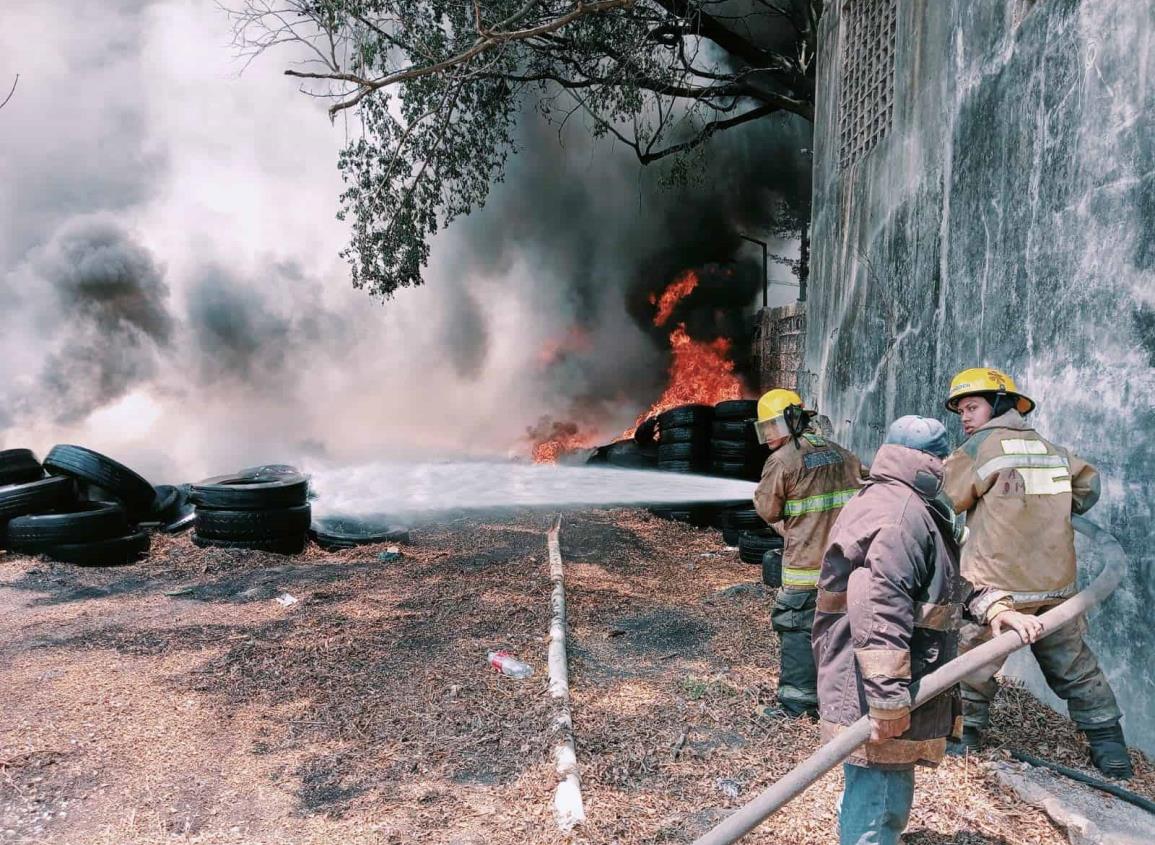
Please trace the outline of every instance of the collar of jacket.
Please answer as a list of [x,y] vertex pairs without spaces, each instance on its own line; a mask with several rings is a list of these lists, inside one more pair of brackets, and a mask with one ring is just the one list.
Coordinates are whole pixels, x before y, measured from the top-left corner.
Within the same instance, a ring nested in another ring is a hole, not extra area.
[[1012,409],[999,416],[992,419],[975,431],[976,433],[990,429],[1006,429],[1022,431],[1033,431],[1033,427],[1019,411]]
[[943,478],[943,460],[922,451],[894,444],[887,444],[880,447],[870,467],[870,479],[877,483],[900,483],[910,488],[928,501],[934,498],[941,486]]

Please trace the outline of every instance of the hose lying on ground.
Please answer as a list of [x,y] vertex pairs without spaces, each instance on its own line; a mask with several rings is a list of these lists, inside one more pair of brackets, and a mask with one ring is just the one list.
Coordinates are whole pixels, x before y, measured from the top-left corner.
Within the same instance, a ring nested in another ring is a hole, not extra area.
[[1028,753],[1017,750],[1010,750],[1010,754],[1015,759],[1037,767],[1047,768],[1075,781],[1085,784],[1101,791],[1105,792],[1155,815],[1155,802],[1133,792],[1066,766],[1036,757]]
[[[864,716],[843,731],[771,786],[695,841],[692,845],[730,845],[752,830],[768,817],[805,790],[869,739],[871,729],[869,717]],[[1080,516],[1072,516],[1074,529],[1087,537],[1104,552],[1107,560],[1103,570],[1087,587],[1065,602],[1038,617],[1043,626],[1042,638],[1069,624],[1110,595],[1119,584],[1126,570],[1127,556],[1116,538],[1104,529]],[[912,709],[916,709],[957,684],[967,675],[988,664],[998,661],[1026,645],[1015,632],[1006,632],[962,655],[911,686]]]

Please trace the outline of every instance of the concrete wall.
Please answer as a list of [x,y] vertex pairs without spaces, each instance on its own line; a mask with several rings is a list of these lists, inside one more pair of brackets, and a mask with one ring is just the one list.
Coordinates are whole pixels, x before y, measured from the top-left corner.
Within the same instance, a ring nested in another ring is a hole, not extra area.
[[1105,498],[1089,516],[1118,534],[1136,562],[1125,589],[1092,619],[1093,641],[1123,702],[1131,741],[1155,753],[1155,579],[1150,538],[1155,500],[1155,162],[1155,0],[898,0],[893,125],[876,147],[848,169],[839,164],[841,2],[832,3],[823,24],[815,148],[813,243],[805,369],[813,373],[804,389],[833,420],[838,437],[870,458],[890,420],[904,413],[934,414],[948,420],[957,440],[962,430],[941,405],[951,374],[965,366],[990,365],[1008,369],[1041,405],[1033,418],[1041,434],[1074,448],[1102,469]]

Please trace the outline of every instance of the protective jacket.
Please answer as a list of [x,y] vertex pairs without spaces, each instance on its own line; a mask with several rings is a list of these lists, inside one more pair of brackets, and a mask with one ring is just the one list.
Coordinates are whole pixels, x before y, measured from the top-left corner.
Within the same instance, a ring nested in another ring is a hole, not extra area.
[[754,505],[760,516],[769,524],[781,523],[784,540],[783,561],[783,587],[815,590],[828,535],[841,507],[862,487],[863,475],[861,464],[857,457],[837,444],[810,431],[795,440],[790,440],[767,457],[761,480],[754,494]]
[[[973,590],[961,578],[950,510],[937,496],[942,482],[942,460],[921,451],[898,445],[883,445],[872,463],[869,484],[840,511],[822,566],[812,644],[818,669],[819,707],[824,741],[868,713],[879,719],[903,717],[911,708],[910,685],[955,657],[964,609],[972,616],[979,605],[993,615],[1009,608],[996,590]],[[917,763],[937,764],[945,751],[945,741],[961,711],[957,689],[936,698],[911,714],[911,727],[899,738],[863,745],[849,762],[880,767],[907,768]]]
[[968,537],[962,551],[962,575],[974,584],[1010,591],[1019,609],[1057,603],[1075,594],[1076,563],[1071,513],[1083,514],[1099,499],[1100,487],[1097,470],[1075,454],[1040,437],[1019,412],[1012,410],[988,422],[946,459],[944,491],[956,513],[966,513]]

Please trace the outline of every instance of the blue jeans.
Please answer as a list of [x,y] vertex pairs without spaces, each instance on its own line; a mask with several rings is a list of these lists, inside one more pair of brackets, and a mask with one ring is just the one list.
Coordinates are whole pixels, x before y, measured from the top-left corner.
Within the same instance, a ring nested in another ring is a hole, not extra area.
[[840,845],[898,845],[901,834],[908,824],[913,800],[914,769],[888,770],[844,764],[845,786],[839,813]]

